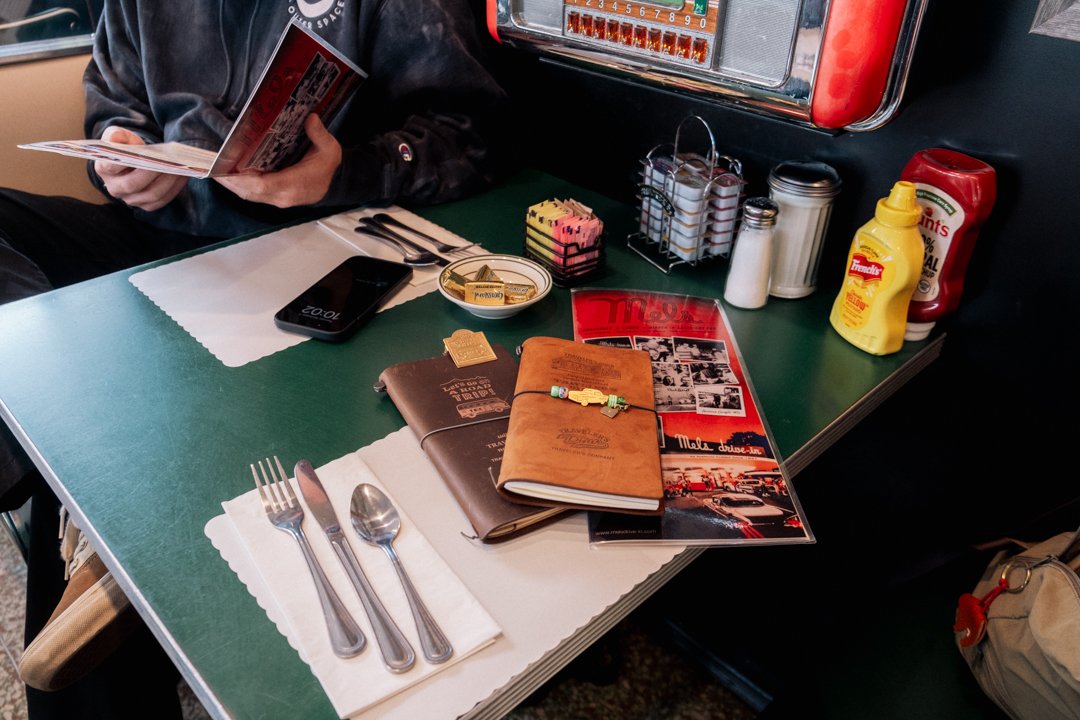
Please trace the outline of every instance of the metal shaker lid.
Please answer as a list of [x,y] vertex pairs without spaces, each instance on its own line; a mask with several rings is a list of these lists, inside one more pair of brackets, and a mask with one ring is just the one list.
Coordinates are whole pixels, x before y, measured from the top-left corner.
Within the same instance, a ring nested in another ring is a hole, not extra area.
[[839,194],[842,181],[835,169],[825,163],[810,161],[806,162],[790,161],[775,166],[770,172],[767,183],[775,190],[803,196],[832,198]]
[[743,223],[752,227],[768,227],[774,225],[779,209],[778,204],[769,198],[761,197],[748,198],[743,205],[743,213],[742,217]]

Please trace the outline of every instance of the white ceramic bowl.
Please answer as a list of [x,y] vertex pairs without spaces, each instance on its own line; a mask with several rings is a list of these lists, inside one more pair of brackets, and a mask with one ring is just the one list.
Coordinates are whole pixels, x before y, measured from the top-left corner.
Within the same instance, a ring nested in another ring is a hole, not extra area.
[[533,284],[537,289],[536,296],[522,303],[494,306],[486,306],[468,303],[450,293],[439,284],[438,290],[446,299],[463,308],[475,316],[488,319],[499,319],[512,316],[542,300],[550,291],[553,285],[550,273],[538,263],[519,256],[493,254],[468,257],[452,263],[442,270],[450,270],[469,279],[484,265],[490,266],[503,281]]

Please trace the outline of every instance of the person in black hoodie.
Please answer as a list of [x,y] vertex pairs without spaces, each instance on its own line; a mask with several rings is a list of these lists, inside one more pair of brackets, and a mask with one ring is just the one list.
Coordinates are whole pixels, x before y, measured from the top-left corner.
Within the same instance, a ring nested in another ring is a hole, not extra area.
[[[484,67],[475,22],[466,0],[196,0],[174,3],[144,0],[107,0],[95,37],[93,56],[84,76],[87,136],[131,145],[174,141],[216,152],[241,111],[288,22],[296,18],[368,73],[356,96],[329,128],[310,115],[304,127],[313,145],[297,164],[277,172],[208,180],[161,174],[97,161],[89,166],[90,179],[110,201],[103,205],[0,189],[0,304],[302,218],[368,204],[432,204],[457,199],[485,188],[494,178],[500,155],[497,144],[505,94]],[[147,632],[125,644],[87,676],[54,693],[27,689],[31,717],[179,717],[176,701],[157,692],[175,681],[175,671]],[[28,582],[27,644],[39,634],[67,586],[55,544],[55,518],[60,506],[8,430],[0,422],[0,510],[18,507],[35,492]],[[99,561],[74,565],[106,573]],[[68,561],[78,553],[72,540]]]

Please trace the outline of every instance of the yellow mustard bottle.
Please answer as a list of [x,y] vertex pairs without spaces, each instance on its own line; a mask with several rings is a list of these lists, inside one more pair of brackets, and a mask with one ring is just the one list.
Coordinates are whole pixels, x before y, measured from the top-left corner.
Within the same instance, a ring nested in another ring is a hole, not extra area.
[[901,349],[904,339],[908,306],[921,274],[924,245],[917,226],[923,212],[915,197],[916,188],[912,182],[900,181],[894,185],[888,198],[881,199],[877,204],[874,218],[857,231],[850,249],[842,288],[834,303],[830,318],[831,324],[845,339],[866,352],[878,355],[890,354]]

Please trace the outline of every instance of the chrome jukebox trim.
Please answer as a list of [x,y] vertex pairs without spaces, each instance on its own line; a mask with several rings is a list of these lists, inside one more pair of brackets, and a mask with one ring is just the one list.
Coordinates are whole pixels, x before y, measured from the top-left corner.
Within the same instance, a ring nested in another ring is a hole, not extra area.
[[904,93],[913,58],[915,46],[929,0],[909,0],[894,53],[893,60],[882,101],[877,111],[865,120],[849,125],[845,129],[852,131],[868,131],[880,128],[895,117]]
[[[683,94],[697,97],[815,128],[811,113],[813,89],[820,58],[829,0],[801,0],[791,44],[790,60],[786,77],[780,84],[772,86],[715,70],[695,68],[671,62],[651,62],[649,57],[623,50],[617,45],[603,47],[562,35],[564,0],[497,0],[495,17],[500,41],[509,46],[537,53],[585,70],[593,70]],[[908,0],[885,91],[877,111],[863,121],[847,126],[846,130],[861,131],[876,129],[891,120],[898,109],[910,68],[912,53],[928,0]],[[721,26],[713,40],[714,46],[722,34]],[[712,66],[719,61],[714,55]],[[723,17],[716,21],[722,26]]]
[[647,57],[620,50],[619,45],[601,50],[592,44],[562,35],[563,0],[533,0],[526,11],[523,0],[497,0],[496,17],[500,39],[503,43],[513,47],[555,57],[571,64],[596,69],[627,79],[632,79],[680,93],[698,96],[811,126],[810,109],[810,91],[823,37],[823,24],[828,0],[802,0],[791,42],[790,61],[786,78],[778,85],[770,86],[740,77],[668,63],[651,63]]

